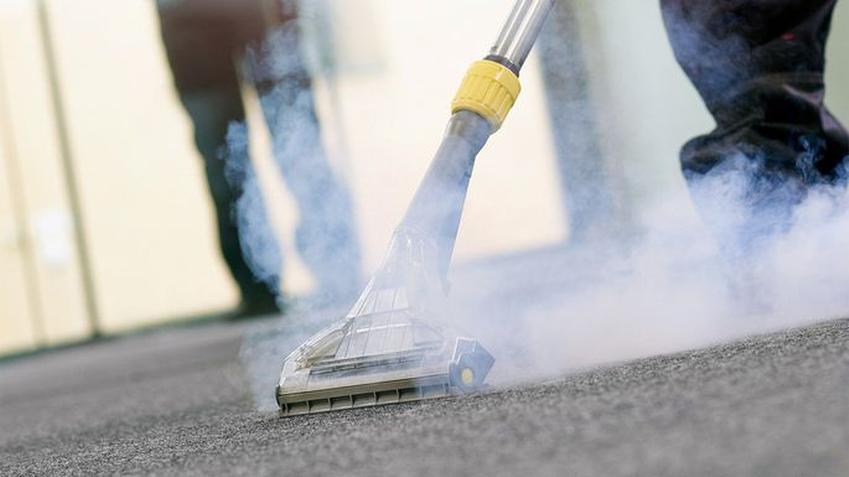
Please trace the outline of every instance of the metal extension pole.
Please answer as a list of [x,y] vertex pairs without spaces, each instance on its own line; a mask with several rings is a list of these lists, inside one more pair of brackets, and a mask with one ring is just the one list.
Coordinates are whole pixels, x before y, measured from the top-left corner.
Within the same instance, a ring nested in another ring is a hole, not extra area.
[[500,63],[510,69],[518,75],[535,43],[550,12],[555,4],[555,0],[517,0],[507,20],[490,51],[486,59]]
[[93,337],[101,336],[101,331],[99,311],[97,306],[91,261],[88,251],[88,242],[82,216],[82,209],[77,177],[74,165],[74,160],[68,131],[66,114],[62,100],[57,62],[52,40],[52,33],[46,0],[36,0],[36,6],[49,83],[51,99],[55,117],[64,175],[67,188],[70,207],[74,218],[74,231],[83,284],[85,302]]

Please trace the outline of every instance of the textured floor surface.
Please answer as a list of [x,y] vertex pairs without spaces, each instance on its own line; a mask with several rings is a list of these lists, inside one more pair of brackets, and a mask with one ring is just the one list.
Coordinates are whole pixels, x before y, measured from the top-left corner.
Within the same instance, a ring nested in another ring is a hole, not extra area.
[[[849,476],[849,321],[843,320],[752,338],[731,344],[592,370],[537,384],[497,389],[479,396],[285,419],[255,409],[250,396],[250,368],[238,357],[245,333],[255,333],[256,325],[217,324],[167,330],[0,363],[0,475],[49,474],[142,474],[415,475],[646,475]],[[293,332],[286,335],[293,344],[302,337]]]

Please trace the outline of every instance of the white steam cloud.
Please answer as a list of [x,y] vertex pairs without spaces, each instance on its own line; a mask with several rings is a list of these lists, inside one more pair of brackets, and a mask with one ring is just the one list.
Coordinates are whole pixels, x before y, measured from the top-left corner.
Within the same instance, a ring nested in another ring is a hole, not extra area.
[[[795,209],[790,225],[772,235],[756,237],[757,248],[741,262],[719,245],[716,228],[708,228],[694,210],[689,195],[680,189],[663,196],[663,201],[645,210],[640,219],[646,233],[638,242],[622,249],[588,245],[548,252],[544,257],[514,266],[482,265],[458,277],[454,301],[469,329],[479,331],[478,336],[501,360],[492,377],[501,383],[538,378],[605,363],[685,350],[762,332],[849,316],[849,194],[844,187],[815,187]],[[735,170],[701,180],[693,186],[707,200],[713,200],[713,223],[738,224],[749,212],[746,172]]]

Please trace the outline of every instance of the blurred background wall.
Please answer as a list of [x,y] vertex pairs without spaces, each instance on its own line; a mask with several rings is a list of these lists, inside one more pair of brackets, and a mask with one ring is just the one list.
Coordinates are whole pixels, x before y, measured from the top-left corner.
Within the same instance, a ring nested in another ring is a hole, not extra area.
[[[28,350],[200,315],[233,306],[238,296],[218,253],[212,213],[200,160],[192,143],[190,125],[176,98],[160,42],[153,0],[5,0],[0,3],[0,354]],[[670,187],[683,187],[677,164],[677,150],[688,137],[711,128],[710,118],[675,63],[665,37],[656,0],[583,0],[568,3],[574,30],[567,36],[584,54],[569,66],[586,69],[586,105],[593,110],[598,153],[591,157],[566,159],[563,148],[555,147],[554,132],[571,126],[550,112],[539,55],[547,61],[558,54],[533,55],[523,75],[523,97],[503,129],[491,141],[478,161],[457,249],[458,261],[554,245],[569,239],[569,214],[563,199],[570,194],[558,161],[578,160],[607,169],[620,211],[632,213]],[[315,85],[325,139],[336,169],[352,188],[367,270],[373,269],[440,140],[450,99],[467,65],[486,51],[513,0],[361,0],[339,1],[306,0],[305,28],[318,76]],[[294,206],[269,156],[268,140],[252,91],[246,91],[257,168],[286,255],[285,288],[294,296],[310,290],[311,280],[293,249]],[[829,49],[829,103],[840,118],[849,120],[849,4],[840,2]]]

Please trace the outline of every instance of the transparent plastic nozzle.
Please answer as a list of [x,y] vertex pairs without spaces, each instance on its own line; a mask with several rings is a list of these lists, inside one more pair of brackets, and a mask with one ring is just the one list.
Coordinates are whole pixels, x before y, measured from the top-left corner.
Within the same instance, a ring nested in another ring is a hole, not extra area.
[[462,337],[450,324],[445,303],[444,282],[438,271],[436,258],[437,248],[431,240],[408,229],[400,228],[396,231],[386,258],[348,314],[340,321],[320,332],[300,347],[286,359],[276,392],[282,415],[290,415],[433,398],[474,391],[481,388],[495,359],[474,340]]
[[276,391],[276,397],[283,416],[437,397],[480,389],[494,361],[491,355],[473,339],[462,337],[452,326],[446,302],[447,275],[475,157],[489,136],[490,124],[475,113],[460,111],[452,116],[443,141],[403,220],[394,233],[386,257],[346,316],[338,322],[316,334],[286,358]]

